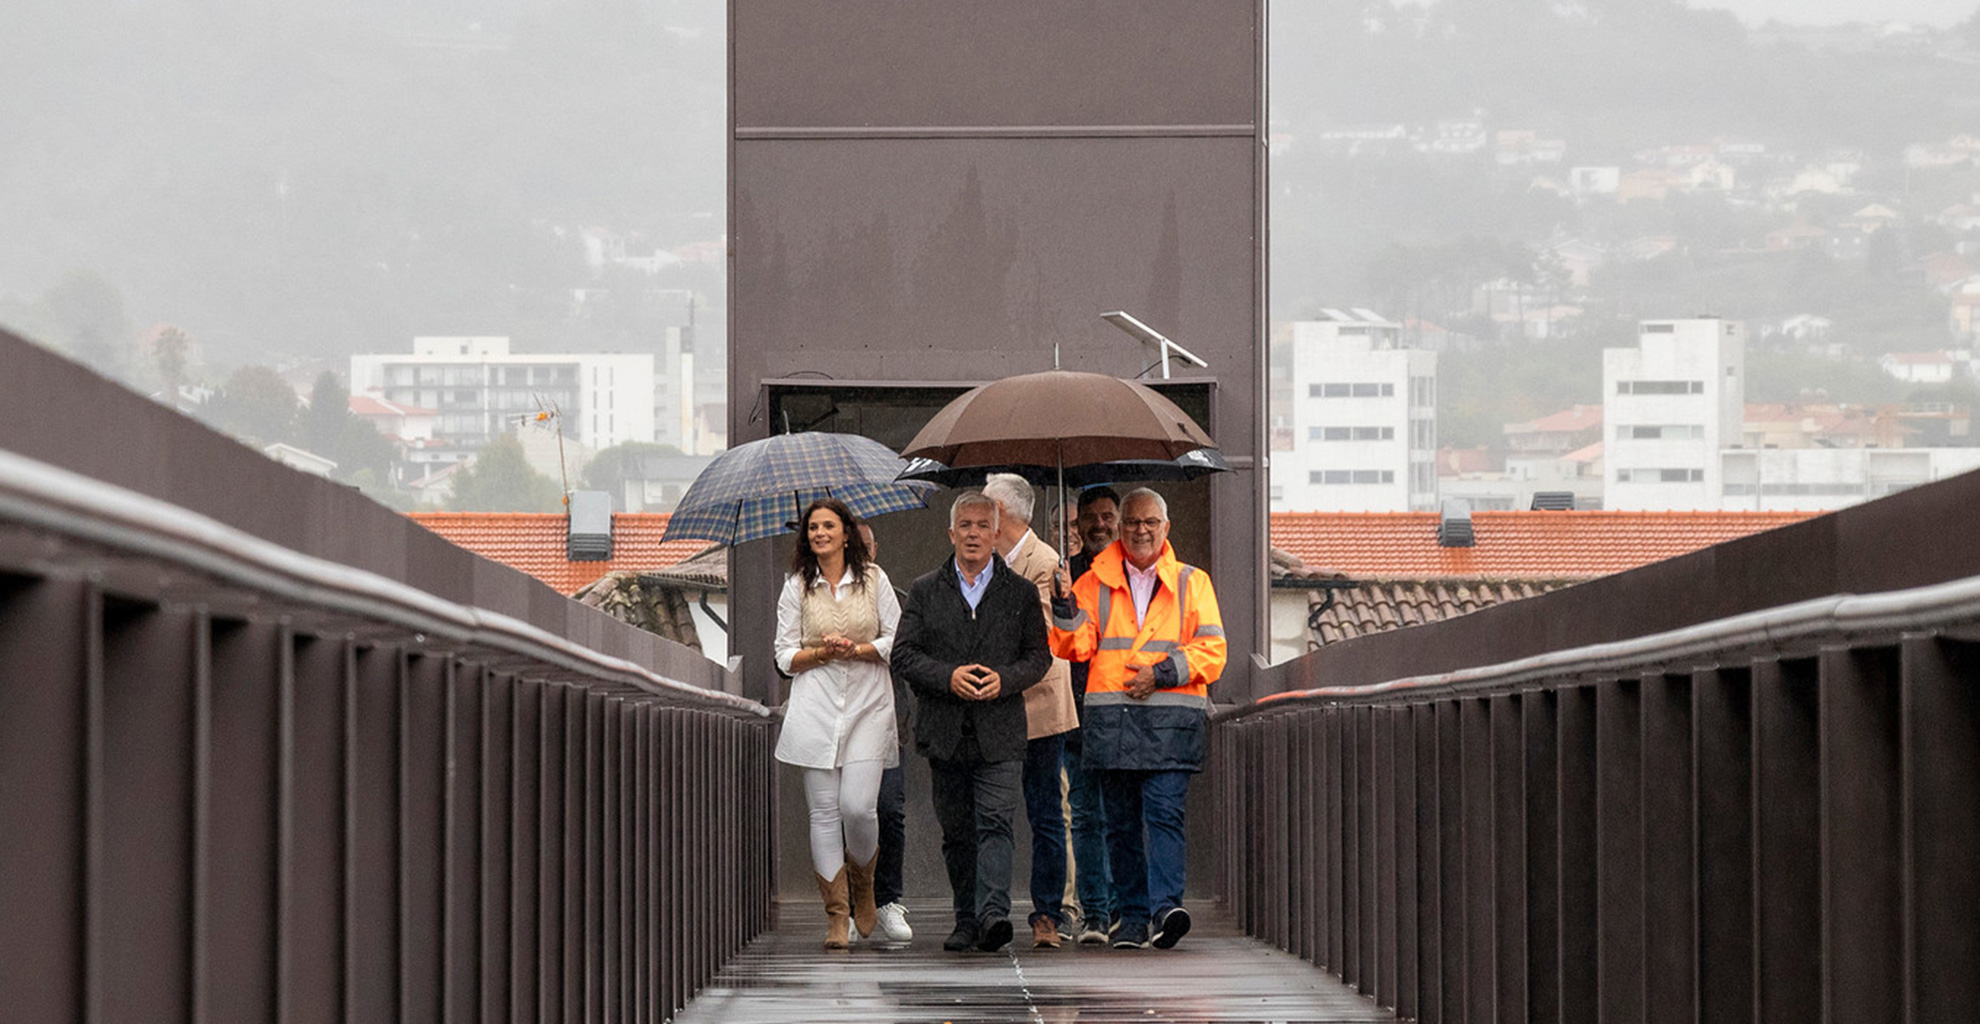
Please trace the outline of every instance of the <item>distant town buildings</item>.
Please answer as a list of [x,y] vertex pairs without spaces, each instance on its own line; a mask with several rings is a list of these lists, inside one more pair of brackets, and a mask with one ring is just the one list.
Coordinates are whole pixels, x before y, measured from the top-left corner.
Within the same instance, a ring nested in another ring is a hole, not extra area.
[[1404,346],[1401,326],[1369,310],[1326,310],[1320,320],[1291,323],[1287,348],[1290,450],[1274,457],[1272,509],[1284,511],[1404,511],[1436,507],[1436,352]]

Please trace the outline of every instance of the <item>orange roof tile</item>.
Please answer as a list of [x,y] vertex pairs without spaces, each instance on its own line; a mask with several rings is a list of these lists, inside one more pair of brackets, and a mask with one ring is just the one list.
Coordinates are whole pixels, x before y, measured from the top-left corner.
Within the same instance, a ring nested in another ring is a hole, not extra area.
[[711,546],[706,540],[661,541],[670,516],[657,513],[618,513],[613,516],[614,558],[607,562],[571,562],[566,557],[566,516],[554,513],[413,512],[409,518],[451,542],[481,556],[520,570],[568,596],[612,571],[642,571],[667,567],[687,559]]
[[1568,408],[1527,422],[1504,424],[1504,433],[1528,433],[1557,432],[1574,433],[1601,427],[1603,419],[1603,406],[1599,404],[1575,404]]
[[1364,579],[1415,580],[1462,578],[1497,580],[1585,579],[1615,573],[1758,532],[1802,521],[1819,512],[1478,511],[1472,514],[1476,545],[1468,548],[1444,548],[1436,543],[1438,513],[1273,513],[1270,518],[1271,543],[1312,565]]

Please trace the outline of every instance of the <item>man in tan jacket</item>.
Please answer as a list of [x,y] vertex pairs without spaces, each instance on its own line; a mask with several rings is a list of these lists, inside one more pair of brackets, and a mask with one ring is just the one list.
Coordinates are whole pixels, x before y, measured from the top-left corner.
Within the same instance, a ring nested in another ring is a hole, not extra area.
[[[1033,908],[1030,918],[1034,948],[1057,948],[1061,943],[1060,933],[1067,923],[1064,903],[1068,860],[1061,765],[1063,734],[1078,727],[1078,717],[1072,694],[1069,663],[1056,657],[1043,679],[1024,691],[1028,745],[1023,771],[1023,791],[1032,838],[1031,889]],[[1049,616],[1054,573],[1059,564],[1058,552],[1030,529],[1036,496],[1029,482],[1014,474],[991,474],[982,491],[999,506],[999,531],[995,546],[1010,568],[1038,588],[1042,608]]]

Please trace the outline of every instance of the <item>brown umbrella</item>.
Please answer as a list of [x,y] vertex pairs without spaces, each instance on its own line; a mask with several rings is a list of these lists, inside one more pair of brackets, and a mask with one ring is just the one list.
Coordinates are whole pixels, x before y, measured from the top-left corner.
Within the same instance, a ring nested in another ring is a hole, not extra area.
[[951,468],[1037,466],[1058,470],[1063,494],[1063,467],[1130,460],[1175,460],[1194,450],[1217,447],[1213,439],[1171,401],[1144,385],[1101,374],[1054,370],[1010,377],[968,391],[940,410],[901,453],[907,459],[929,459]]
[[1198,448],[1216,448],[1214,440],[1171,401],[1144,385],[1101,374],[1055,370],[1009,377],[966,392],[939,411],[901,453],[906,458],[926,458],[954,469],[1025,464],[1048,467],[1129,460],[1174,460]]

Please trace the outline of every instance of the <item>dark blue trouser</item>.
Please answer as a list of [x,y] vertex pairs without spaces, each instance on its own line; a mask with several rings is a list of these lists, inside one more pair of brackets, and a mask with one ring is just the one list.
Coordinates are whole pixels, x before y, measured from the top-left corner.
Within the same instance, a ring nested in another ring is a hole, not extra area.
[[1065,922],[1064,895],[1066,879],[1066,831],[1061,783],[1062,740],[1058,734],[1029,740],[1023,770],[1023,784],[1027,815],[1031,833],[1031,865],[1030,890],[1033,903],[1033,920],[1038,915],[1048,915],[1055,926]]
[[1185,886],[1185,800],[1191,773],[1184,771],[1143,771],[1108,769],[1100,770],[1110,865],[1114,886],[1115,908],[1123,921],[1145,920],[1181,905]]
[[897,766],[884,770],[878,797],[879,841],[874,887],[876,905],[880,906],[899,901],[902,896],[905,828],[903,768]]
[[1082,762],[1082,749],[1076,732],[1067,734],[1062,757],[1067,777],[1076,893],[1085,919],[1104,930],[1114,907],[1107,849],[1099,773],[1085,768]]
[[942,851],[952,890],[953,906],[957,922],[984,922],[1009,916],[1014,821],[1021,797],[1022,761],[944,761],[930,758],[934,808],[942,831]]

